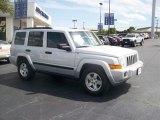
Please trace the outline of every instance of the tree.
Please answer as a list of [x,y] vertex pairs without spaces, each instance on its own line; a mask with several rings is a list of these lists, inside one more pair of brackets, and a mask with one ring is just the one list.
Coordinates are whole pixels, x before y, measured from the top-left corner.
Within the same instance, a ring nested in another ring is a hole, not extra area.
[[127,32],[130,33],[134,31],[135,29],[135,28],[131,26],[131,28],[130,26],[128,30],[127,28]]
[[9,0],[0,0],[0,11],[4,12],[5,13],[10,13],[8,14],[13,15],[13,7],[10,3]]
[[116,30],[115,28],[110,28],[108,32],[111,34],[115,34]]

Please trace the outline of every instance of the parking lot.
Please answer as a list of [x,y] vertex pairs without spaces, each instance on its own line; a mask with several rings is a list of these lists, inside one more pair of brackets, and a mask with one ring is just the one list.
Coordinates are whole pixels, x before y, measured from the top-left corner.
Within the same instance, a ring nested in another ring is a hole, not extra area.
[[141,75],[128,80],[127,82],[119,86],[113,88],[104,96],[99,97],[91,96],[85,93],[80,85],[80,83],[75,81],[63,78],[57,78],[53,76],[37,73],[33,81],[23,81],[19,78],[16,67],[10,64],[1,61],[0,64],[0,120],[159,120],[160,116],[160,51],[160,39],[155,40],[146,40],[143,46],[132,47],[131,49],[137,49],[140,55],[140,59],[144,62],[144,67]]

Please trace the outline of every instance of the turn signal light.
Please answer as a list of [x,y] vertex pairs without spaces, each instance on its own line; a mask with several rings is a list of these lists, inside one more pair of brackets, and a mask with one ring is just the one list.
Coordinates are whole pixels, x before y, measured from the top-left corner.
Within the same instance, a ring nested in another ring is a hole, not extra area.
[[110,69],[122,69],[122,66],[121,65],[117,65],[109,64]]

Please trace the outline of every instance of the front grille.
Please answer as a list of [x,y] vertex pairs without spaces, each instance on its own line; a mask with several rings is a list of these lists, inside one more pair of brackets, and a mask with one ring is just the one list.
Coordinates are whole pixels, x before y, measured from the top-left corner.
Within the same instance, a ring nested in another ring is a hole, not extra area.
[[131,40],[127,39],[123,39],[123,41],[128,41],[129,42]]
[[137,60],[137,54],[129,56],[126,58],[126,60],[127,66],[131,65],[137,62],[138,58]]

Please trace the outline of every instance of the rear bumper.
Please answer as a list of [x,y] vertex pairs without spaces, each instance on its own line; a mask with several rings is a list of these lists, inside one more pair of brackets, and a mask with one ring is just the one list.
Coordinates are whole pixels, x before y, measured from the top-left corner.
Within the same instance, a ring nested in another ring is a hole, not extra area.
[[124,82],[130,78],[141,73],[141,70],[143,66],[143,62],[142,61],[138,61],[138,62],[134,64],[124,68],[125,69],[115,70],[111,70],[112,78],[113,76],[113,80],[112,83],[111,81],[112,85],[116,85]]
[[5,55],[0,55],[0,60],[4,59],[8,59],[10,56],[10,54],[3,54]]

